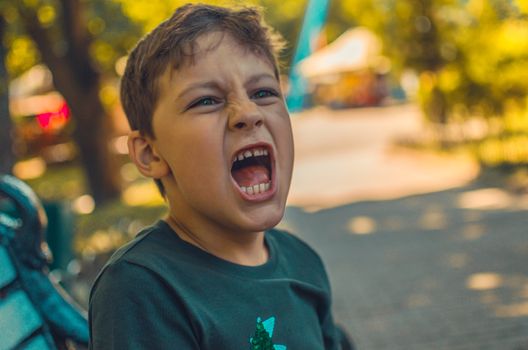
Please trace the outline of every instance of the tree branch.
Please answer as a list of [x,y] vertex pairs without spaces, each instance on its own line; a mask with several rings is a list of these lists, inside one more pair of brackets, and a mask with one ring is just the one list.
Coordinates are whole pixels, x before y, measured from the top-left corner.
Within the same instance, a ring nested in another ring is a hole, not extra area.
[[79,81],[87,82],[87,85],[93,84],[90,80],[97,76],[96,71],[90,58],[89,48],[91,43],[91,37],[87,29],[83,5],[79,0],[60,0],[60,4],[62,12],[62,20],[63,36],[69,48],[67,52],[68,59],[72,65],[78,66],[81,69],[76,69],[75,72],[78,76]]
[[[0,173],[11,173],[15,160],[15,156],[13,150],[13,125],[11,119],[9,108],[9,81],[5,67],[4,61],[7,51],[2,42],[0,42]],[[3,39],[6,24],[0,11],[0,40]]]
[[55,54],[53,49],[53,45],[51,41],[47,30],[40,25],[37,15],[34,10],[22,5],[21,2],[17,2],[17,9],[26,32],[33,40],[37,46],[42,58],[42,60],[52,71],[59,70],[65,63],[63,58]]

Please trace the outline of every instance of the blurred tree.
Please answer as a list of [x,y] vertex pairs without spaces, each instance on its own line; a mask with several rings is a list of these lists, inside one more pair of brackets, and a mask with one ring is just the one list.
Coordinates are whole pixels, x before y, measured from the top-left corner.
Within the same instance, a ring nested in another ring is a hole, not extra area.
[[10,174],[15,161],[15,157],[13,152],[12,123],[9,111],[9,102],[8,87],[9,85],[7,73],[5,65],[5,59],[7,52],[3,41],[6,23],[0,12],[0,173],[5,173]]
[[247,0],[242,3],[240,0],[205,0],[199,1],[177,0],[160,0],[153,2],[150,0],[113,0],[117,3],[121,5],[124,13],[131,21],[139,25],[144,33],[151,30],[162,21],[172,14],[177,7],[190,2],[194,2],[207,3],[216,5],[239,6],[258,6],[262,8],[266,21],[284,37],[288,45],[281,60],[285,63],[289,62],[296,44],[304,14],[307,0]]
[[[440,31],[445,28],[439,27],[436,15],[438,8],[454,2],[453,0],[407,0],[395,1],[385,0],[381,1],[365,0],[353,1],[339,1],[334,12],[339,14],[340,19],[344,17],[349,19],[348,23],[367,27],[377,33],[383,40],[386,53],[391,59],[393,66],[393,73],[397,75],[405,69],[412,69],[420,74],[425,73],[429,76],[437,74],[445,64],[445,60],[440,53],[443,44]],[[434,83],[422,101],[424,110],[431,120],[440,123],[447,123],[446,99],[441,91]]]
[[[112,79],[122,71],[125,56],[141,35],[149,31],[172,13],[176,7],[188,2],[184,0],[115,0],[111,1],[99,0],[88,1],[76,0],[3,0],[0,12],[9,18],[8,33],[9,51],[7,57],[8,69],[14,78],[40,61],[47,65],[53,75],[55,88],[64,96],[71,108],[75,125],[74,138],[80,152],[89,188],[95,200],[99,203],[116,196],[119,191],[114,162],[108,149],[108,139],[111,133],[111,127],[105,112],[105,107],[113,105],[118,99],[118,93]],[[305,1],[281,0],[255,0],[243,3],[261,5],[264,9],[266,19],[290,41],[294,44],[304,9]],[[204,1],[215,4],[240,4],[239,1],[225,0],[221,1]],[[291,55],[291,49],[285,56]]]
[[266,21],[282,35],[286,41],[286,47],[281,58],[281,62],[283,63],[284,73],[285,73],[290,69],[291,60],[298,42],[308,0],[261,0],[255,3],[264,9],[264,14]]
[[[8,60],[8,65],[15,74],[19,74],[40,60],[51,70],[55,87],[65,98],[72,112],[75,126],[73,136],[79,150],[88,187],[95,201],[101,203],[117,197],[120,191],[116,168],[117,164],[109,147],[109,139],[112,134],[112,126],[100,97],[102,78],[102,72],[113,70],[115,60],[127,51],[122,48],[131,42],[126,37],[138,33],[127,21],[122,21],[123,16],[115,16],[115,11],[119,12],[119,6],[114,3],[99,0],[92,2],[90,8],[85,8],[86,2],[79,0],[30,0],[26,1],[4,0],[0,10],[9,20],[11,50]],[[130,34],[115,35],[116,30],[103,31],[107,22],[120,25],[119,32]],[[98,11],[106,16],[114,16],[113,20],[106,22],[95,14]],[[97,34],[111,38],[112,44],[94,38]]]
[[112,153],[109,149],[109,138],[111,134],[111,125],[99,97],[100,83],[101,76],[94,64],[89,51],[92,37],[88,31],[86,14],[84,8],[84,2],[78,0],[40,1],[13,1],[23,27],[36,44],[42,60],[52,72],[55,86],[68,102],[75,119],[74,138],[78,147],[84,168],[89,189],[95,201],[101,203],[114,198],[120,193],[119,184],[115,169],[117,163],[112,160]]
[[459,20],[454,24],[448,18],[448,14],[444,14],[444,21],[456,27],[456,31],[451,30],[444,38],[448,45],[446,52],[452,58],[438,76],[438,84],[449,100],[449,112],[454,118],[458,115],[465,116],[504,117],[517,108],[526,109],[526,97],[528,93],[528,81],[522,76],[528,61],[528,44],[526,40],[528,33],[528,18],[521,13],[514,1],[483,0],[479,1],[472,0],[459,13]]
[[[440,0],[435,1],[423,0],[406,0],[393,3],[393,7],[389,10],[397,15],[391,16],[385,28],[386,40],[392,44],[388,48],[391,56],[396,56],[400,58],[400,65],[404,67],[414,69],[422,75],[428,74],[435,77],[445,64],[445,60],[440,53],[442,43],[439,25],[436,16],[436,12],[438,8],[448,2]],[[430,120],[442,124],[446,124],[448,120],[445,95],[433,81],[427,95],[423,96],[423,107]]]
[[413,69],[420,77],[420,99],[424,112],[430,121],[441,124],[476,116],[501,118],[511,110],[527,110],[528,80],[524,78],[523,69],[528,64],[528,43],[525,38],[528,34],[528,3],[524,0],[470,0],[466,1],[450,0],[366,0],[348,1],[336,1],[330,15],[336,14],[341,23],[366,26],[379,34],[383,40],[386,53],[393,63],[393,73],[397,75],[407,69]]
[[[372,30],[382,38],[386,55],[391,58],[393,79],[397,81],[402,72],[412,70],[419,76],[419,101],[426,117],[443,135],[445,124],[463,122],[469,118],[482,117],[492,120],[498,119],[504,130],[521,130],[528,134],[528,79],[524,78],[528,57],[528,0],[369,0],[332,0],[330,4],[326,33],[330,42],[350,27],[362,25]],[[283,58],[285,62],[289,60],[295,47],[307,1],[281,0],[251,0],[244,3],[262,5],[266,20],[282,34],[290,44]],[[142,27],[144,32],[150,30],[160,21],[170,15],[174,8],[186,1],[172,0],[160,0],[153,3],[148,0],[113,0],[122,5],[127,16]],[[205,1],[220,4],[241,3],[236,1]]]

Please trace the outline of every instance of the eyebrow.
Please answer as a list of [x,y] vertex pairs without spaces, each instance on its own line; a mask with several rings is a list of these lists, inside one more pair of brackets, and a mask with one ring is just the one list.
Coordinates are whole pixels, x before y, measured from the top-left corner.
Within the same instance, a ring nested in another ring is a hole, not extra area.
[[276,80],[276,78],[274,75],[267,73],[260,73],[262,74],[257,74],[251,77],[246,81],[245,85],[248,85],[256,83],[261,80],[267,78],[271,78],[272,80]]
[[202,82],[194,83],[189,86],[182,91],[178,94],[177,99],[179,99],[193,90],[203,88],[217,89],[218,88],[218,84],[216,82],[212,81],[205,81],[207,82]]
[[[209,88],[210,89],[219,89],[219,84],[215,81],[207,81],[201,82],[193,83],[178,94],[177,99],[178,99],[192,91],[192,90],[204,88],[205,89]],[[259,81],[267,78],[269,79],[276,80],[276,77],[274,75],[267,73],[260,73],[262,74],[257,74],[250,77],[244,84],[245,86],[259,82]]]

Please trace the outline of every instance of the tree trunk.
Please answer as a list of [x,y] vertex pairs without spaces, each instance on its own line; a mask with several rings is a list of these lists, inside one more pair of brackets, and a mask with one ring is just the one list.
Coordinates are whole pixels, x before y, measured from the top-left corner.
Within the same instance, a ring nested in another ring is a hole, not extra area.
[[96,203],[102,203],[117,197],[120,194],[116,159],[110,149],[109,144],[111,134],[111,124],[108,119],[99,98],[99,83],[93,83],[88,86],[79,86],[76,81],[56,81],[57,88],[69,103],[75,123],[74,138],[80,153],[90,191]]
[[0,14],[0,173],[9,174],[11,173],[15,160],[15,156],[13,150],[13,127],[9,109],[9,92],[8,87],[9,82],[5,65],[6,48],[3,46],[3,42],[2,40],[6,25],[3,17]]
[[111,126],[99,97],[100,73],[94,68],[89,52],[90,37],[85,26],[86,22],[83,16],[82,5],[79,0],[61,0],[61,38],[65,44],[65,50],[57,52],[48,30],[41,26],[34,11],[25,7],[19,7],[27,32],[35,42],[41,54],[43,62],[48,66],[52,73],[55,87],[64,96],[71,110],[75,124],[74,139],[78,147],[85,172],[88,186],[95,202],[99,204],[115,198],[119,195],[120,190],[116,167],[115,158],[109,148],[109,141],[112,134]]

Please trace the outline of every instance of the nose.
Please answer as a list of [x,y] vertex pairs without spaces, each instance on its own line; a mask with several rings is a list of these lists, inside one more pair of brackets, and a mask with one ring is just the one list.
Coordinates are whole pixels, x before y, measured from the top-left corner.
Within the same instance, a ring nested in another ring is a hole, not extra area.
[[262,126],[264,117],[256,104],[249,98],[245,98],[243,101],[239,101],[230,108],[229,115],[229,128],[232,130],[251,130],[252,128]]

